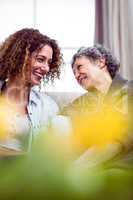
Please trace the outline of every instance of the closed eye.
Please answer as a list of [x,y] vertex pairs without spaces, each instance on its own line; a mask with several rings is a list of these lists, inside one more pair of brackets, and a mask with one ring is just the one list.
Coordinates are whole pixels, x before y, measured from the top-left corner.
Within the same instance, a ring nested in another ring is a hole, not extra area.
[[37,57],[36,58],[37,62],[42,63],[46,62],[48,63],[49,67],[51,65],[52,61],[52,59],[49,59],[48,62],[47,62],[47,58],[44,56],[39,56]]
[[83,65],[77,65],[77,69],[80,70]]
[[44,59],[39,57],[36,58],[36,59],[39,63],[43,63],[44,61]]
[[77,66],[73,67],[73,73],[76,74],[77,69],[78,71],[84,66],[80,64],[81,65],[75,65]]

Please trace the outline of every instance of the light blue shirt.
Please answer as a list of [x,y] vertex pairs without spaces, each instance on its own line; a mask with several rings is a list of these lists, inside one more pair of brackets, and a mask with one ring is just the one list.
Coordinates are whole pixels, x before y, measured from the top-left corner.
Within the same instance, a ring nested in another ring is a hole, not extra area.
[[29,103],[27,108],[28,112],[29,119],[31,124],[31,129],[29,146],[31,146],[32,141],[34,136],[38,134],[40,130],[43,130],[43,132],[47,131],[47,129],[49,126],[53,117],[56,116],[59,110],[59,108],[54,100],[49,96],[44,93],[39,92],[32,88],[31,90]]
[[[39,130],[43,130],[43,132],[47,131],[47,127],[48,128],[53,117],[58,113],[59,109],[59,108],[56,103],[51,97],[47,95],[43,92],[40,92],[38,91],[33,87],[30,92],[29,103],[27,107],[28,113],[29,114],[25,117],[28,117],[28,120],[26,120],[30,129],[29,133],[28,134],[28,149],[30,150],[34,136],[38,134],[41,131]],[[11,141],[7,141],[4,145],[4,143],[0,143],[1,146],[7,146],[8,149],[8,146],[12,148],[20,148],[20,144],[19,147],[18,147],[17,143],[12,143]],[[4,82],[2,81],[0,81],[0,91]],[[24,126],[23,128],[22,126],[22,130],[24,130]],[[21,129],[19,126],[19,130]],[[17,142],[21,143],[20,141]],[[20,122],[19,125],[20,127]],[[22,125],[23,126],[23,122]]]
[[32,88],[30,94],[29,103],[27,108],[30,121],[33,128],[36,129],[46,126],[47,126],[52,117],[56,115],[58,113],[59,109],[57,105],[53,99],[49,96],[42,92],[40,92]]

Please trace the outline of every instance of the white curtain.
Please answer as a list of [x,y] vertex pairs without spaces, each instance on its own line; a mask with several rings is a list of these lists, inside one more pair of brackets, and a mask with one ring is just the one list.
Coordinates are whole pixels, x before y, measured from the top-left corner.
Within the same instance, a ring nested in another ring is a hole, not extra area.
[[132,32],[133,26],[133,0],[96,0],[96,16],[95,37],[95,41],[96,43],[100,43],[107,47],[111,49],[114,55],[120,60],[121,64],[121,73],[124,77],[129,79],[133,79],[133,66],[132,62],[133,52],[133,36]]

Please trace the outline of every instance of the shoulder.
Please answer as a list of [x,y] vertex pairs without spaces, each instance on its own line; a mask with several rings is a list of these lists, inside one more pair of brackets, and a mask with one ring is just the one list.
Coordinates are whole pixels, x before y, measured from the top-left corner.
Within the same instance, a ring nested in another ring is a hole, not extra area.
[[91,94],[87,92],[88,93],[86,93],[81,96],[77,98],[66,106],[61,110],[61,115],[65,115],[70,116],[77,115],[82,112],[84,108],[86,109],[87,104],[88,106],[88,102],[90,103],[92,99],[90,99],[94,96],[92,95]]
[[115,74],[117,75],[113,78],[112,83],[110,89],[113,90],[117,90],[128,86],[128,83],[129,81],[123,77],[118,73],[119,74]]
[[132,108],[133,100],[133,80],[129,80],[131,81],[128,81],[128,98],[131,106]]
[[0,80],[0,92],[1,92],[3,84],[4,84],[4,81]]
[[129,88],[133,89],[133,80],[129,80],[131,81],[128,81],[128,84]]

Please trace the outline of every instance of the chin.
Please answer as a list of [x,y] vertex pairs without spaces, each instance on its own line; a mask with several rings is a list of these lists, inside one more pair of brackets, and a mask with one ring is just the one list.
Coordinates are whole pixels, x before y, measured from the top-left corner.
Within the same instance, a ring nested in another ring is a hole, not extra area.
[[32,88],[34,86],[39,86],[40,84],[40,82],[36,81],[32,81],[31,84]]
[[81,87],[86,90],[88,90],[89,86],[88,88],[88,85],[83,85],[82,83]]
[[82,85],[83,89],[87,90],[88,91],[95,90],[96,88],[92,85]]

